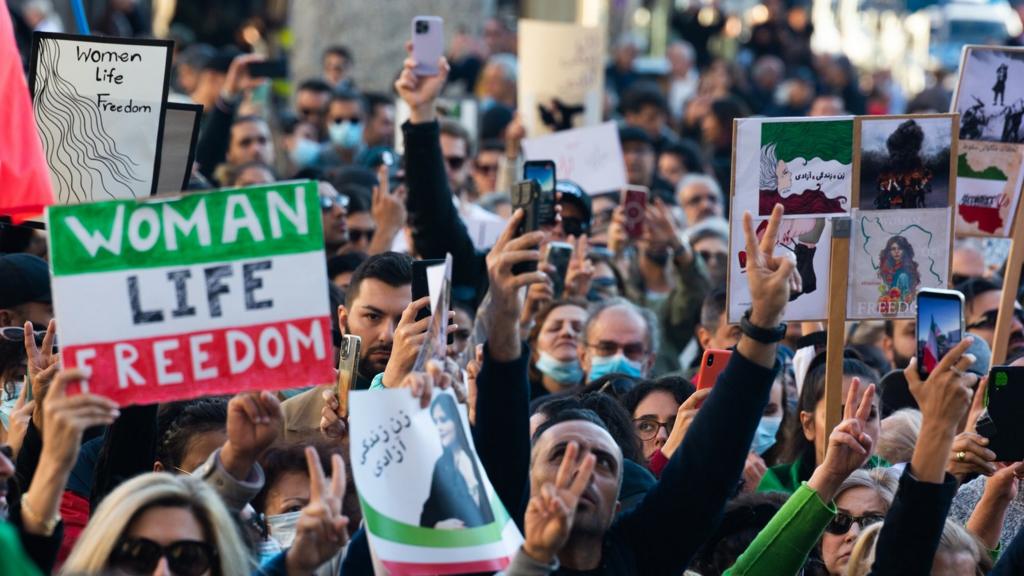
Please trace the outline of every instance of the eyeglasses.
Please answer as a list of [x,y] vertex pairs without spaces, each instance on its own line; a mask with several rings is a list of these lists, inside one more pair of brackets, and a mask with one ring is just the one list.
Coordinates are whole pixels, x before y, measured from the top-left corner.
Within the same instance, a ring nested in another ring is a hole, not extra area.
[[365,236],[366,242],[372,242],[375,233],[375,229],[357,229],[349,228],[348,236],[350,241],[356,243],[360,242]]
[[[994,329],[995,327],[998,314],[998,309],[993,309],[983,313],[978,320],[966,325],[966,330],[985,329]],[[1020,309],[1014,309],[1014,318],[1018,321],[1024,324],[1024,310]]]
[[715,252],[707,250],[701,250],[697,252],[706,263],[725,263],[728,259],[728,254],[724,252]]
[[246,148],[253,144],[266,145],[269,139],[265,136],[261,135],[260,136],[248,137],[242,138],[239,142],[239,147]]
[[652,418],[641,418],[633,421],[636,434],[641,440],[648,441],[654,439],[657,435],[660,428],[664,427],[667,434],[671,434],[676,419],[672,419],[667,422],[662,423]]
[[[24,339],[25,331],[23,327],[18,326],[0,327],[0,339],[12,342],[22,342]],[[47,332],[44,330],[37,331],[33,330],[33,335],[37,345],[41,345]],[[56,347],[56,335],[54,335],[53,343]]]
[[566,235],[570,235],[578,237],[589,232],[589,227],[583,219],[574,217],[563,217],[561,218],[562,228]]
[[843,535],[847,534],[852,524],[856,522],[861,530],[874,524],[884,521],[884,516],[875,515],[853,516],[839,511],[825,529],[829,533],[835,535]]
[[498,164],[488,164],[474,163],[474,169],[478,172],[485,174],[492,174],[497,172],[498,168]]
[[610,341],[600,341],[587,346],[597,351],[598,355],[604,357],[616,355],[621,350],[624,356],[632,360],[641,360],[646,354],[646,344],[634,342],[622,345],[618,343]]
[[334,206],[338,206],[343,209],[347,209],[349,205],[349,197],[339,194],[335,195],[320,195],[320,204],[322,211],[330,211]]
[[335,124],[340,124],[343,122],[347,121],[353,124],[358,124],[361,122],[361,118],[358,116],[352,116],[346,117],[341,116],[337,117],[331,118],[331,122]]
[[460,170],[464,165],[466,161],[466,157],[451,156],[447,156],[444,158],[450,170],[456,171]]
[[299,108],[298,111],[298,115],[303,118],[315,117],[323,115],[323,110],[318,108]]
[[178,576],[199,576],[207,572],[217,557],[215,549],[205,542],[186,540],[177,541],[165,546],[144,538],[129,538],[121,541],[111,556],[112,567],[134,574],[152,574],[161,559],[166,557],[169,569]]
[[695,206],[702,203],[706,202],[713,205],[717,205],[719,201],[718,197],[713,194],[705,194],[696,196],[689,199],[683,204],[686,206]]

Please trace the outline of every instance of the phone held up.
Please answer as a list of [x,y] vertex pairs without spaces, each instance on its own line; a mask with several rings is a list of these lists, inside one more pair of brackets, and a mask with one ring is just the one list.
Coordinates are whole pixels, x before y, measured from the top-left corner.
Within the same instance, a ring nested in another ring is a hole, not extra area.
[[361,346],[361,337],[353,335],[343,335],[340,347],[338,385],[339,416],[343,418],[348,417],[348,393],[352,388],[357,376],[357,369]]
[[945,354],[962,340],[964,327],[963,311],[964,307],[964,296],[959,291],[935,289],[921,289],[917,295],[917,307],[916,330],[918,371],[922,379],[926,379],[939,363]]
[[732,352],[728,350],[712,349],[706,349],[703,354],[698,375],[697,390],[712,388],[714,386],[719,376],[724,370],[731,356]]
[[556,176],[555,163],[550,160],[535,160],[525,162],[524,166],[523,179],[536,181],[539,187],[540,195],[538,202],[538,219],[540,225],[554,225],[556,221],[555,201],[556,197]]
[[565,288],[565,280],[574,249],[570,243],[553,241],[548,243],[544,250],[544,263],[554,267],[555,271],[549,273],[552,277],[553,296],[555,300],[562,298]]
[[443,18],[436,16],[417,16],[412,21],[412,58],[417,62],[414,71],[417,76],[435,76],[439,74],[438,62],[443,54],[444,46],[444,39]]
[[622,190],[621,204],[623,207],[625,218],[625,231],[630,239],[635,240],[642,238],[644,229],[645,214],[649,196],[649,190],[646,186],[628,185]]
[[987,410],[977,423],[977,432],[990,440],[987,447],[996,454],[996,461],[1005,462],[1016,462],[1024,460],[1024,367],[1016,366],[996,366],[991,369],[984,403]]

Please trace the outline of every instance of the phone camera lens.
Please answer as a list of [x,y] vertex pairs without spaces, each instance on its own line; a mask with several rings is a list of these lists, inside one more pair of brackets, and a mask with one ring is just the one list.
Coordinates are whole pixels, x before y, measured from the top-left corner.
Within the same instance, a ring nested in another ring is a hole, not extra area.
[[426,34],[429,30],[429,23],[425,21],[417,21],[415,28],[416,34]]
[[714,362],[714,356],[709,356],[707,362],[707,366],[712,366]]

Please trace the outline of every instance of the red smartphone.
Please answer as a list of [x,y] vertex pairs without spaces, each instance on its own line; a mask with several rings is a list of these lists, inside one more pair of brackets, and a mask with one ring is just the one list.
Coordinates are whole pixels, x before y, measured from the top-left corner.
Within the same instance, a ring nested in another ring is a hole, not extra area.
[[632,239],[638,239],[642,237],[643,233],[646,208],[649,196],[649,188],[642,186],[628,185],[622,190],[621,205],[623,206],[626,220],[625,227],[628,236]]
[[413,47],[412,56],[417,63],[414,72],[419,76],[434,76],[439,75],[438,62],[444,52],[444,42],[443,19],[437,16],[416,16],[412,22],[412,43]]
[[724,370],[732,353],[730,350],[708,349],[704,351],[698,375],[697,390],[708,389],[714,386],[719,376]]

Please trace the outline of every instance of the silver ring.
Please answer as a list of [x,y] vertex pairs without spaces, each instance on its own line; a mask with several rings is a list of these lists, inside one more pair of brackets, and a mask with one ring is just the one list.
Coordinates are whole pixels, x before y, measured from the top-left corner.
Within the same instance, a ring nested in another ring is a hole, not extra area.
[[963,377],[965,374],[965,372],[957,367],[956,365],[952,365],[949,369],[960,377]]

